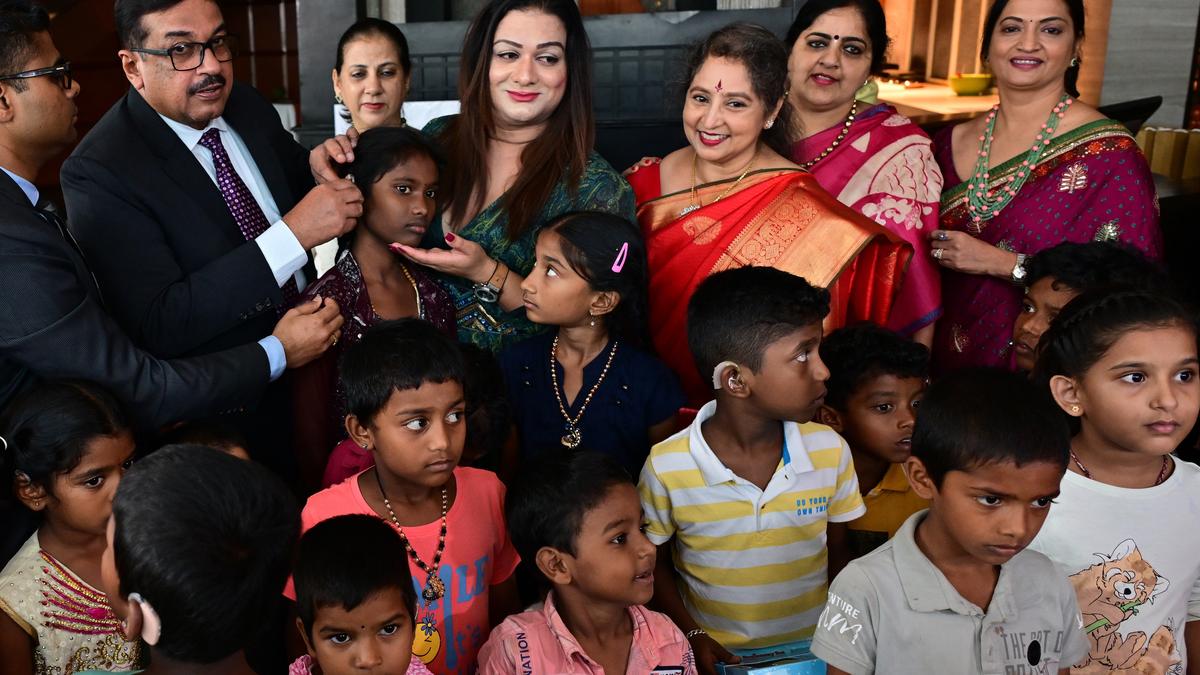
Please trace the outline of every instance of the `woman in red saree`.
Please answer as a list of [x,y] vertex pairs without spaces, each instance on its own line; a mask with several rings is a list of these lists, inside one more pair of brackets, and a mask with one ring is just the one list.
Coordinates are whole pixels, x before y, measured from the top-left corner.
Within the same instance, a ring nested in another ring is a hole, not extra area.
[[711,273],[732,267],[752,265],[777,267],[831,290],[832,306],[826,325],[830,329],[864,319],[886,324],[898,285],[912,252],[910,246],[883,228],[841,204],[819,186],[813,177],[782,156],[787,149],[786,48],[764,28],[735,23],[714,33],[697,50],[689,63],[692,75],[682,118],[690,145],[662,159],[645,159],[627,173],[638,203],[638,219],[647,240],[649,269],[650,331],[658,355],[678,374],[691,403],[697,405],[712,399],[711,385],[698,375],[687,344],[686,307],[695,287]]

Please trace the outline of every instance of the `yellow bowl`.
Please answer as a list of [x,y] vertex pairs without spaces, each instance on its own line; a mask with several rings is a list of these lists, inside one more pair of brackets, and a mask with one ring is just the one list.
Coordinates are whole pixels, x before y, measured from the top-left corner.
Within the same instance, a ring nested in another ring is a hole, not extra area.
[[957,95],[964,96],[973,96],[985,94],[991,86],[993,77],[991,74],[981,73],[975,74],[961,74],[950,77],[948,83],[950,87]]

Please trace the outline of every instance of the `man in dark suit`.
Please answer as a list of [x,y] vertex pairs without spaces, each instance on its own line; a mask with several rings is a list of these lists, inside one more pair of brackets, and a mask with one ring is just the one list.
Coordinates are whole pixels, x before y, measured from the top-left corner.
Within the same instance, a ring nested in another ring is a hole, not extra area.
[[[115,10],[122,67],[132,87],[83,140],[64,165],[61,176],[71,225],[94,271],[111,313],[138,343],[161,358],[207,354],[268,335],[278,315],[314,277],[307,251],[350,230],[361,213],[362,195],[352,183],[341,179],[315,188],[306,152],[281,125],[275,110],[251,88],[232,83],[233,36],[227,33],[220,9],[213,0],[117,0]],[[256,456],[286,473],[290,407],[286,388],[272,387],[255,413],[238,421]]]
[[258,345],[252,340],[206,356],[163,361],[139,349],[106,313],[91,274],[63,222],[32,183],[41,168],[75,141],[76,98],[80,89],[48,34],[48,14],[28,1],[6,0],[0,6],[0,409],[40,378],[72,378],[96,381],[119,397],[142,428],[152,429],[177,420],[206,416],[227,409],[254,405],[267,383],[287,366],[300,366],[321,354],[336,336],[342,321],[335,304],[319,310],[317,303],[288,312]]

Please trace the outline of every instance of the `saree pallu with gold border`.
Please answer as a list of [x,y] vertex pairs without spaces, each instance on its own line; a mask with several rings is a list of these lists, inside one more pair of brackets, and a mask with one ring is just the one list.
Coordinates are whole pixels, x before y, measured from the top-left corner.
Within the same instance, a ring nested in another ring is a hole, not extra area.
[[911,247],[894,234],[838,202],[805,171],[794,169],[765,169],[748,174],[737,191],[717,200],[733,181],[722,181],[697,187],[697,196],[706,206],[681,216],[680,211],[692,204],[691,190],[661,196],[658,161],[645,159],[627,176],[638,198],[638,219],[646,238],[649,267],[650,331],[657,353],[679,376],[691,404],[698,405],[712,399],[712,386],[698,375],[687,342],[687,304],[698,284],[714,272],[741,266],[771,266],[794,274],[831,291],[831,311],[824,324],[828,331],[860,320],[886,324],[901,279],[912,254]]
[[[1144,157],[1124,125],[1105,119],[1083,125],[1054,139],[1014,199],[995,218],[974,225],[967,208],[967,185],[954,169],[951,128],[943,129],[935,138],[935,155],[945,179],[940,218],[941,229],[964,231],[987,243],[1013,252],[1031,255],[1063,242],[1120,241],[1141,251],[1154,261],[1162,258],[1162,238],[1154,180]],[[941,373],[968,366],[1010,366],[1012,330],[1024,290],[1006,279],[943,270],[943,318],[937,325],[932,353],[934,370]],[[989,190],[1008,183],[1025,167],[1023,154],[989,170]]]

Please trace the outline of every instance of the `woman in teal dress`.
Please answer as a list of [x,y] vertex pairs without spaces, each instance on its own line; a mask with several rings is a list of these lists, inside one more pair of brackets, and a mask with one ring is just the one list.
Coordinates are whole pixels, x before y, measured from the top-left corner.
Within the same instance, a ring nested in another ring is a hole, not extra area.
[[412,260],[435,270],[455,302],[459,339],[495,352],[545,329],[526,320],[520,284],[534,265],[534,245],[539,229],[560,214],[582,210],[608,212],[633,220],[635,216],[633,189],[593,148],[594,132],[591,97],[591,50],[578,9],[573,0],[492,0],[468,28],[462,55],[459,86],[462,114],[432,120],[425,129],[443,148],[447,162],[439,188],[444,208],[439,225],[430,229],[444,240],[444,248],[395,247]]

